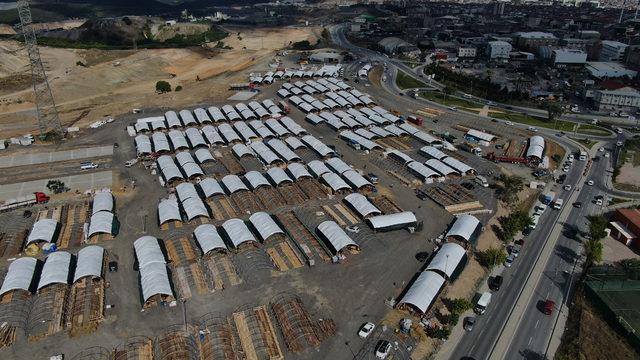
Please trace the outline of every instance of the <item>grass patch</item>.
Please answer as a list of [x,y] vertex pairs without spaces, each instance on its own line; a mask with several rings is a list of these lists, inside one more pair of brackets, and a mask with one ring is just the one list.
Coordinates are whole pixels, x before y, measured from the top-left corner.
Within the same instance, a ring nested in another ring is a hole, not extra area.
[[624,145],[621,150],[619,157],[619,165],[624,164],[627,160],[628,156],[632,158],[632,163],[634,167],[640,166],[640,139],[635,138],[633,139],[629,139],[625,141]]
[[576,141],[585,146],[589,149],[590,149],[598,142],[585,138],[580,138],[582,139],[574,138],[570,138],[575,141]]
[[615,205],[631,201],[632,200],[626,199],[624,199],[615,197],[610,199],[609,198],[608,204],[611,205]]
[[453,97],[453,96],[438,92],[420,92],[419,96],[427,100],[439,103],[446,106],[454,106],[464,108],[477,108],[479,105],[469,101]]
[[630,192],[640,192],[640,186],[638,186],[630,184],[622,183],[616,183],[618,182],[614,183],[614,188],[618,190]]
[[[495,118],[543,128],[554,129],[566,132],[573,132],[576,125],[576,123],[561,120],[553,121],[549,121],[545,118],[510,112],[505,112],[503,113],[492,113],[491,116]],[[580,124],[576,132],[582,134],[600,136],[605,136],[611,133],[607,130],[598,126],[587,124]]]
[[398,71],[396,79],[396,83],[399,88],[403,90],[405,89],[426,87],[426,84],[416,79],[415,79],[404,72],[402,71]]

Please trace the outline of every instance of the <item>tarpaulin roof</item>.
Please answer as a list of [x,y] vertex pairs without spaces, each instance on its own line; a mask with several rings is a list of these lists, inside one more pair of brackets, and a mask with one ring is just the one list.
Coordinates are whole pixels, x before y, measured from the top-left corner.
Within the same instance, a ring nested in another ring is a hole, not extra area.
[[92,206],[92,215],[98,212],[103,211],[113,212],[114,206],[113,194],[109,191],[100,191],[95,194]]
[[274,185],[277,186],[285,182],[292,182],[291,178],[288,176],[284,170],[278,167],[274,167],[267,170],[267,174],[268,176],[271,180]]
[[154,262],[158,262],[163,264],[167,263],[166,262],[164,255],[159,245],[158,238],[151,236],[147,235],[139,238],[134,242],[134,248],[137,260],[140,268]]
[[243,190],[249,190],[246,186],[238,176],[233,174],[231,174],[223,177],[221,180],[223,184],[228,191],[229,194],[232,194],[238,191]]
[[197,122],[193,116],[193,114],[188,110],[181,110],[179,113],[180,117],[182,120],[182,122],[185,126],[198,124],[197,123]]
[[329,242],[333,250],[334,254],[338,253],[346,247],[351,246],[358,248],[358,246],[344,231],[336,222],[332,221],[325,221],[318,225],[316,230]]
[[442,288],[445,282],[445,278],[436,272],[432,271],[426,271],[421,273],[408,290],[398,304],[407,304],[411,305],[422,313],[426,313]]
[[245,242],[250,241],[257,242],[255,238],[246,225],[241,219],[234,219],[236,218],[225,221],[222,225],[223,229],[234,246],[237,247],[241,244]]
[[164,263],[154,262],[140,268],[140,278],[143,298],[145,302],[155,295],[162,295],[173,296],[173,292],[171,286],[166,266]]
[[441,160],[447,157],[447,155],[438,149],[434,147],[430,146],[425,146],[420,149],[420,152],[428,157],[433,158],[439,160]]
[[342,176],[347,182],[350,185],[355,189],[360,189],[363,187],[368,186],[372,186],[372,184],[355,170],[348,170],[341,174]]
[[199,130],[196,128],[188,128],[184,131],[190,143],[192,148],[194,148],[200,146],[206,146],[207,144]]
[[218,131],[214,126],[210,125],[207,125],[202,128],[202,132],[206,138],[209,143],[209,144],[214,145],[220,143],[224,144],[225,142],[223,138],[220,135]]
[[96,213],[91,216],[90,221],[88,232],[89,237],[99,233],[112,234],[113,227],[114,217],[113,213],[106,211],[102,211]]
[[345,172],[346,171],[352,170],[352,168],[339,158],[337,157],[333,157],[329,159],[324,162],[335,172],[339,174],[341,174]]
[[204,178],[198,183],[204,194],[206,198],[216,195],[220,195],[220,194],[224,195],[224,191],[219,183],[215,179],[211,178]]
[[181,221],[180,211],[176,197],[170,198],[161,200],[158,205],[158,212],[159,224],[161,225],[169,221]]
[[195,228],[193,235],[195,239],[200,247],[204,256],[211,251],[218,249],[227,250],[227,248],[222,238],[218,232],[215,226],[211,224],[202,224]]
[[425,162],[425,166],[426,165],[444,176],[446,176],[452,174],[458,174],[458,171],[448,166],[439,160],[435,159],[430,159]]
[[87,276],[98,277],[102,276],[104,256],[104,249],[99,246],[91,245],[83,248],[78,252],[76,266],[73,281],[74,283],[80,279]]
[[340,176],[332,172],[327,172],[329,173],[324,173],[321,177],[322,180],[335,192],[342,190],[350,190],[351,188]]
[[249,217],[249,220],[253,226],[257,231],[263,241],[265,241],[275,234],[283,234],[284,236],[284,231],[279,227],[270,215],[264,212],[256,212]]
[[211,153],[208,149],[207,149],[202,148],[195,151],[195,155],[198,162],[198,163],[202,164],[208,161],[215,161],[215,159]]
[[458,244],[453,242],[449,242],[442,245],[428,265],[426,270],[436,270],[450,278],[466,254],[466,250]]
[[242,143],[238,143],[238,144],[233,145],[232,149],[235,155],[239,158],[241,158],[245,156],[255,156],[253,152],[249,147]]
[[325,165],[325,163],[318,160],[311,160],[307,165],[307,166],[312,173],[317,177],[319,177],[324,174],[332,171]]
[[282,141],[278,139],[272,139],[267,142],[268,146],[283,159],[284,159],[288,162],[300,160],[300,157],[294,152]]
[[301,178],[308,177],[312,177],[312,176],[305,167],[304,165],[297,163],[292,163],[287,166],[287,169],[292,176],[297,180]]
[[261,186],[266,186],[268,187],[272,185],[269,182],[260,172],[256,171],[249,171],[244,175],[245,179],[249,182],[250,187],[254,190],[260,187]]
[[40,279],[38,286],[38,290],[42,289],[42,288],[52,284],[67,284],[69,279],[69,274],[71,258],[71,254],[64,251],[57,251],[52,253],[47,257],[41,272]]
[[189,146],[185,137],[181,130],[173,130],[169,131],[168,135],[174,150],[177,150],[182,148],[189,149]]
[[33,280],[34,275],[37,263],[37,259],[29,257],[22,257],[24,258],[19,258],[10,263],[7,273],[0,289],[0,295],[3,295],[8,292],[14,290],[23,290],[28,291]]
[[457,218],[447,233],[445,237],[454,236],[459,237],[467,241],[470,241],[473,234],[478,226],[479,226],[480,222],[477,218],[471,215],[465,215],[458,216]]
[[344,201],[348,203],[362,218],[364,218],[372,214],[376,215],[380,215],[381,211],[374,205],[363,195],[359,193],[353,193],[345,196]]
[[54,240],[54,236],[57,229],[58,224],[56,220],[50,219],[41,219],[34,224],[30,233],[27,239],[27,244],[39,241],[44,241],[50,243]]
[[375,230],[382,230],[402,226],[407,226],[418,223],[414,213],[410,211],[406,211],[404,212],[375,216],[366,220],[370,227]]

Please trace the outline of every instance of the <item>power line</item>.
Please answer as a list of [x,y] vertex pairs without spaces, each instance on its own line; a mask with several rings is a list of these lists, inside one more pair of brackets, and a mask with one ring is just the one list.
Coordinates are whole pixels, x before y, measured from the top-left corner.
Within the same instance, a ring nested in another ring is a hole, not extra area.
[[25,46],[27,50],[32,74],[32,83],[34,91],[38,122],[41,139],[49,132],[54,132],[60,135],[64,134],[52,94],[38,48],[35,32],[32,26],[32,18],[28,0],[18,0],[17,7],[21,23],[21,27],[25,42]]

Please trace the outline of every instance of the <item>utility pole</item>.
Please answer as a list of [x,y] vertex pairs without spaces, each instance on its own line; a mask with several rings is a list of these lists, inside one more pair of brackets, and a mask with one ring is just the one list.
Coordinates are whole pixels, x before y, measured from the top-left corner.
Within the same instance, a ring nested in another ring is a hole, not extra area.
[[32,26],[32,18],[28,0],[17,0],[17,7],[21,23],[21,27],[25,42],[25,46],[27,50],[29,58],[32,76],[32,83],[34,91],[37,115],[41,139],[45,137],[48,132],[55,132],[61,136],[65,135],[63,131],[52,94],[38,48],[35,32]]

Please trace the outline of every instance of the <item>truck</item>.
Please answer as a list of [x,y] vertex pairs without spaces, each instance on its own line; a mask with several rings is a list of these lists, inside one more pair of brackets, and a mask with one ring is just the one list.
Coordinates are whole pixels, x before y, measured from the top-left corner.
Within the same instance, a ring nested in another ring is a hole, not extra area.
[[492,294],[489,292],[484,292],[480,297],[477,302],[475,308],[475,312],[480,315],[484,314],[487,308],[491,301]]
[[469,152],[478,156],[482,156],[482,150],[479,146],[466,142],[462,142],[464,143],[458,144],[459,148],[468,152]]
[[288,114],[292,111],[291,110],[288,104],[284,101],[279,101],[278,105],[281,110]]
[[549,192],[543,195],[543,199],[542,202],[547,205],[550,205],[551,203],[554,199],[556,194],[552,191]]
[[49,196],[42,192],[35,192],[32,194],[21,197],[13,199],[6,200],[4,203],[0,204],[0,212],[6,211],[25,206],[30,206],[35,204],[39,204],[46,203],[50,200]]
[[587,155],[586,151],[582,150],[583,151],[580,151],[578,159],[581,161],[586,161],[587,157]]
[[560,198],[559,198],[557,199],[556,199],[553,205],[553,208],[557,210],[561,209],[563,205],[564,200]]
[[423,125],[424,120],[423,119],[423,118],[411,115],[407,117],[407,121],[408,121],[411,123],[415,124],[419,126]]

